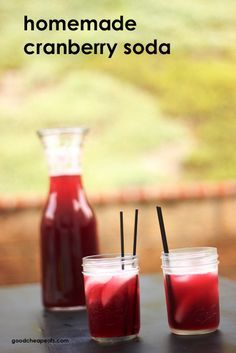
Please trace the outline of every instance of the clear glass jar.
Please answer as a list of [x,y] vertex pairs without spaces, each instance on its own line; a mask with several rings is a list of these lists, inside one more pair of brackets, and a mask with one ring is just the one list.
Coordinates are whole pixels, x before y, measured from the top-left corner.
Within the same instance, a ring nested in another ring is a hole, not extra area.
[[84,137],[88,129],[80,127],[75,127],[71,128],[42,129],[37,132],[43,144],[48,165],[49,177],[49,192],[43,213],[41,223],[41,250],[42,288],[43,304],[47,309],[54,310],[76,310],[80,308],[85,308],[85,301],[83,275],[81,271],[82,257],[98,253],[97,234],[96,217],[88,201],[82,184],[81,167],[81,148]]
[[139,332],[140,328],[140,305],[139,282],[139,273],[138,260],[136,256],[129,255],[122,257],[118,255],[99,255],[97,256],[90,256],[83,258],[83,270],[85,286],[85,292],[88,315],[90,332],[93,339],[100,342],[115,342],[129,340],[135,338]]
[[219,303],[218,280],[218,258],[217,249],[212,247],[198,247],[194,248],[186,248],[170,250],[169,253],[162,252],[162,262],[168,319],[170,329],[174,334],[187,335],[202,334],[215,331],[219,325]]

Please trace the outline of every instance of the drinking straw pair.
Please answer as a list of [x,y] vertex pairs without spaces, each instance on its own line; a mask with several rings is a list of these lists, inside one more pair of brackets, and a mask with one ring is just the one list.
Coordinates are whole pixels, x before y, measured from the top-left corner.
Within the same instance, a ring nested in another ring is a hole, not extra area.
[[[164,253],[169,253],[169,251],[166,234],[163,217],[162,212],[162,210],[160,206],[156,206],[157,213],[158,217],[161,234],[163,246]],[[125,257],[124,256],[124,228],[123,215],[123,211],[120,211],[120,230],[121,250],[121,258]],[[134,229],[133,248],[133,256],[136,256],[137,240],[138,217],[138,209],[135,209],[135,214]],[[124,269],[124,265],[122,263],[122,269]]]
[[[123,215],[123,211],[120,211],[120,231],[121,249],[121,258],[123,258],[125,253],[124,250],[124,228]],[[137,236],[138,218],[138,209],[135,209],[135,213],[134,230],[133,247],[133,256],[136,256],[137,240]],[[124,264],[122,264],[122,269],[124,269]]]

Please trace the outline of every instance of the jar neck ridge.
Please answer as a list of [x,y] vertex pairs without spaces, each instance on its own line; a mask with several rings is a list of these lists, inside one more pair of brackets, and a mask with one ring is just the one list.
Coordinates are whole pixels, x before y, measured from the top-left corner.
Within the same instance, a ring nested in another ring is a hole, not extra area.
[[87,131],[87,129],[76,127],[78,128],[70,128],[48,129],[39,130],[38,134],[43,144],[48,166],[48,171],[50,176],[80,175],[81,175],[81,149],[83,141],[84,136]]
[[162,257],[161,255],[162,263],[162,268],[164,272],[169,274],[174,273],[178,274],[187,273],[196,273],[209,272],[217,269],[218,265],[218,258],[217,249],[213,247],[196,247],[194,248],[190,248],[174,249],[167,253],[162,252]]
[[119,255],[108,254],[106,255],[99,255],[84,257],[83,260],[83,274],[89,275],[120,274],[118,275],[127,274],[138,273],[139,269],[137,256],[132,256],[134,255],[129,254],[123,257]]

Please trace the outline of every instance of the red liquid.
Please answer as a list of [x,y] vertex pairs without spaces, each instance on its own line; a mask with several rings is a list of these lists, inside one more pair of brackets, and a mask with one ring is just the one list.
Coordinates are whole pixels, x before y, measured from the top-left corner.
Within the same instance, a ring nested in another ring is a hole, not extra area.
[[106,275],[102,276],[85,276],[85,288],[89,322],[91,336],[96,338],[101,338],[120,337],[134,335],[138,334],[140,327],[140,313],[139,290],[139,279],[138,275],[118,275],[114,276]]
[[169,324],[171,328],[179,330],[205,330],[217,328],[219,324],[219,305],[218,282],[218,277],[217,273],[213,272],[212,273],[185,275],[165,275],[165,286],[167,306],[168,318]]
[[64,176],[54,176],[50,178],[50,190],[49,195],[43,215],[41,226],[41,247],[42,269],[43,302],[45,307],[69,307],[85,305],[85,300],[82,270],[82,257],[98,253],[96,220],[93,212],[88,203],[82,187],[81,179],[80,175],[66,175]]

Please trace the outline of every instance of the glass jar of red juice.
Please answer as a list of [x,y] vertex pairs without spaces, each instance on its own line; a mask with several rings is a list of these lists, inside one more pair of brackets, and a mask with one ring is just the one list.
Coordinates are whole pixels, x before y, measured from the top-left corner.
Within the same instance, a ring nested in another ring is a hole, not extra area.
[[84,276],[86,300],[90,332],[93,339],[102,343],[112,343],[134,339],[138,335],[140,328],[140,306],[139,283],[139,270],[137,256],[129,255],[122,257],[118,255],[99,255],[97,256],[91,256],[83,258],[83,272]]
[[188,248],[170,250],[169,253],[162,253],[162,262],[168,319],[170,329],[172,333],[183,335],[191,335],[209,333],[214,331],[218,328],[220,316],[219,309],[218,272],[218,260],[217,249],[212,247]]

